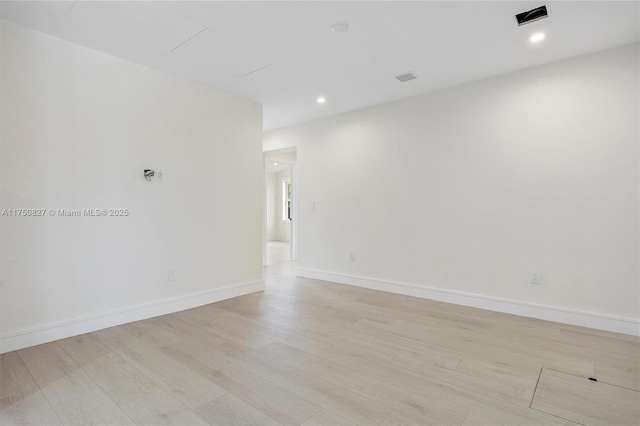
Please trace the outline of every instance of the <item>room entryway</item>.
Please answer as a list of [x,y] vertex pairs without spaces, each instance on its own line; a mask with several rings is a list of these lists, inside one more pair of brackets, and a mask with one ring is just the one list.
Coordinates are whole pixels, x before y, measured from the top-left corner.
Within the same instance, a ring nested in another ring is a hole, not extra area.
[[266,266],[296,259],[296,225],[295,216],[296,212],[295,205],[295,178],[296,148],[292,147],[273,151],[264,152],[264,234],[263,263]]
[[267,262],[268,265],[274,265],[283,263],[291,260],[290,253],[290,242],[274,241],[269,241],[267,244],[267,253],[268,257]]

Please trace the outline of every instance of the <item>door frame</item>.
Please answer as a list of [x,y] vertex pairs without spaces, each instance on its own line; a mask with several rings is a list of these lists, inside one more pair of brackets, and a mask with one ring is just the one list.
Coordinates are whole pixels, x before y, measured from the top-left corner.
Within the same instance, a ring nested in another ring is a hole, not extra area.
[[267,187],[267,163],[271,163],[276,162],[280,164],[285,164],[290,166],[291,175],[290,179],[292,190],[291,209],[292,207],[292,219],[290,222],[290,260],[297,261],[297,181],[296,183],[297,173],[296,162],[282,160],[277,158],[271,158],[270,155],[276,155],[278,153],[295,151],[295,147],[279,150],[267,151],[263,152],[263,242],[263,266],[268,266],[267,241]]

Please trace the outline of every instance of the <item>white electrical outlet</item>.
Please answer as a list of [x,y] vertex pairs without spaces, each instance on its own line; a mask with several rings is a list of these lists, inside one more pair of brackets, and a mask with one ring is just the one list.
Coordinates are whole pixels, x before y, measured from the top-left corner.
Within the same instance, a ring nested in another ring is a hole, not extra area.
[[533,269],[535,270],[531,270],[530,279],[530,283],[533,284],[540,284],[541,280],[541,274],[539,270]]
[[310,210],[313,211],[315,211],[316,205],[315,207],[315,202],[311,202],[310,206]]
[[162,180],[163,178],[163,174],[162,170],[158,170],[156,173],[156,180]]
[[168,274],[168,280],[171,281],[176,281],[177,279],[177,271],[175,267],[173,267],[169,269]]
[[350,252],[349,255],[349,260],[350,262],[354,262],[355,260],[355,252]]

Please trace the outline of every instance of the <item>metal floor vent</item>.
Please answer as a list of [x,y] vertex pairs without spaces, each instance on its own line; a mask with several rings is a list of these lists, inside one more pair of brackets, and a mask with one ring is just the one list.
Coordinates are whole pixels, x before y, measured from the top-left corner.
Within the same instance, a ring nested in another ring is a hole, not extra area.
[[396,76],[395,78],[401,82],[405,82],[419,78],[418,77],[418,76],[412,72],[409,72],[404,74]]

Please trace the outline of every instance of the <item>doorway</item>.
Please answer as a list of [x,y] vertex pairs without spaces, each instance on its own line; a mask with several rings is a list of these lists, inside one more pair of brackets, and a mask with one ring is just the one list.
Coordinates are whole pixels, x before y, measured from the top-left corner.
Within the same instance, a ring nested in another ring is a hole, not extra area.
[[295,147],[272,151],[264,152],[264,226],[263,265],[273,265],[296,260],[296,240],[295,175],[296,153]]

